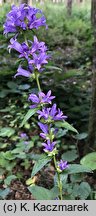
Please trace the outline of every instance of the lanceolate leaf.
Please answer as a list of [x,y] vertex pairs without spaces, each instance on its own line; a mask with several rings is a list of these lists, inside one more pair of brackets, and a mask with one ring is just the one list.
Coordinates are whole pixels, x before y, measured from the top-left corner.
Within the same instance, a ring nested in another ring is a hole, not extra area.
[[27,114],[25,116],[20,126],[21,127],[35,114],[37,112],[38,108],[34,108],[36,109],[32,109],[28,110]]
[[57,126],[55,127],[59,127],[66,128],[68,130],[72,131],[76,133],[78,133],[78,132],[72,125],[65,121],[61,122],[57,122],[55,125]]
[[31,177],[34,177],[32,176],[36,175],[36,173],[42,169],[50,160],[51,162],[51,158],[50,157],[46,155],[42,155],[40,159],[36,162],[33,168]]

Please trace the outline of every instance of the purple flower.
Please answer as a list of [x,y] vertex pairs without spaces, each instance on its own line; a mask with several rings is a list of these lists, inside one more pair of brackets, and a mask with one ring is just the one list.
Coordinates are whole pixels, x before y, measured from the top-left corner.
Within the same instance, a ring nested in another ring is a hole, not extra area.
[[52,129],[50,124],[50,133],[49,134],[49,129],[47,124],[44,124],[40,122],[38,124],[43,133],[40,133],[40,136],[44,139],[49,140],[50,138],[50,134],[51,132],[51,138],[55,139],[54,138],[54,137],[58,131],[58,129],[56,128],[54,129],[53,127]]
[[31,102],[34,103],[36,104],[30,106],[30,108],[34,108],[38,106],[40,104],[49,104],[53,103],[51,102],[55,97],[56,96],[51,96],[51,91],[50,89],[46,95],[42,92],[40,92],[39,91],[38,96],[35,94],[30,94],[30,95],[28,99],[29,100],[33,101]]
[[39,72],[42,66],[43,65],[48,63],[47,59],[49,59],[49,55],[48,55],[44,52],[42,52],[38,54],[35,53],[34,52],[32,57],[34,58],[31,60],[29,60],[29,64],[32,64],[34,68],[35,66],[36,70],[37,68]]
[[47,45],[46,47],[44,42],[39,42],[36,36],[34,36],[34,41],[33,41],[30,53],[32,54],[36,52],[40,52],[38,53],[42,52],[46,52],[47,50]]
[[[18,7],[17,8],[14,4],[12,7],[12,9],[7,15],[6,21],[4,25],[4,34],[12,33],[16,33],[20,31],[20,29],[25,30],[29,29],[33,29],[33,28],[37,29],[41,26],[46,26],[46,19],[41,10],[34,8],[26,4],[22,4]],[[39,18],[37,17],[39,14]]]
[[67,163],[67,161],[60,160],[60,164],[59,162],[58,166],[60,169],[62,171],[69,167]]
[[48,152],[52,152],[54,148],[54,147],[56,144],[56,142],[52,142],[49,140],[47,140],[47,143],[42,143],[42,144],[44,147],[44,151],[46,152],[50,151]]
[[45,120],[49,120],[47,119],[57,121],[62,120],[67,118],[67,116],[64,116],[62,110],[61,112],[59,108],[57,111],[56,106],[56,104],[53,104],[52,108],[46,108],[46,107],[41,110],[43,111],[40,111],[40,110],[36,112],[40,115],[38,117],[40,120],[40,118],[44,118]]
[[18,39],[14,38],[16,39],[12,38],[10,40],[10,45],[8,46],[9,50],[12,49],[14,49],[20,53],[19,58],[25,57],[28,61],[28,57],[30,53],[29,48],[26,43],[24,43],[20,44],[17,40]]
[[20,136],[20,138],[27,139],[28,139],[28,137],[26,133],[21,133]]
[[45,139],[46,139],[47,136],[49,132],[48,127],[48,126],[49,125],[45,124],[39,122],[38,124],[43,133],[40,133],[40,136]]
[[20,76],[29,77],[31,76],[31,72],[28,70],[23,69],[20,65],[17,71],[17,72],[14,77]]

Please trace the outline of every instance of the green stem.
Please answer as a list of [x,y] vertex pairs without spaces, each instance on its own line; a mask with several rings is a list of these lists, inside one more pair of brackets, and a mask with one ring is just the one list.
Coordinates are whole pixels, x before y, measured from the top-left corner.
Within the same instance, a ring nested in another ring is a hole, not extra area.
[[41,91],[40,82],[39,81],[39,77],[36,71],[35,73],[35,77],[39,91],[40,93]]
[[[41,89],[39,79],[39,75],[35,70],[34,74],[35,72],[35,77],[37,84],[39,92],[41,92]],[[28,47],[28,41],[26,37],[26,33],[24,36],[25,42],[27,45]]]
[[60,196],[60,200],[63,200],[62,195],[62,183],[60,179],[60,174],[57,169],[56,161],[55,154],[54,156],[53,160],[54,158],[54,163],[57,174],[58,178],[58,185]]

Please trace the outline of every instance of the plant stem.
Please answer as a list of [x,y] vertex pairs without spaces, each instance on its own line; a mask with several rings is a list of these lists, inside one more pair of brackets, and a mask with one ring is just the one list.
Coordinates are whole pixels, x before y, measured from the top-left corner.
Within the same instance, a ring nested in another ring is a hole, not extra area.
[[62,183],[60,179],[60,174],[57,169],[56,161],[55,154],[54,156],[53,160],[54,158],[54,163],[57,174],[58,178],[58,185],[60,196],[60,200],[64,199],[62,197]]
[[35,77],[39,91],[40,93],[41,91],[40,82],[39,81],[39,77],[36,71],[35,73]]

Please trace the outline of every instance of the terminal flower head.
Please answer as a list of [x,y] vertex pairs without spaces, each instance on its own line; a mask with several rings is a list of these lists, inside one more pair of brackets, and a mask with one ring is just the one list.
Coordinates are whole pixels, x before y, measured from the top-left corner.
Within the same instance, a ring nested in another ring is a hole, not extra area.
[[[37,29],[41,26],[45,26],[47,27],[46,23],[46,19],[41,10],[30,6],[26,4],[22,4],[18,7],[14,5],[13,5],[11,10],[7,15],[6,21],[4,25],[4,34],[13,33],[18,33],[21,29],[22,31],[30,29],[35,29],[33,28]],[[39,14],[39,19],[38,17]]]
[[34,103],[34,105],[31,105],[30,108],[34,108],[41,104],[51,104],[53,99],[55,98],[55,96],[51,96],[51,90],[49,90],[47,94],[43,93],[44,92],[40,92],[39,91],[38,96],[35,94],[30,94],[29,98],[27,99],[33,102],[31,103]]

